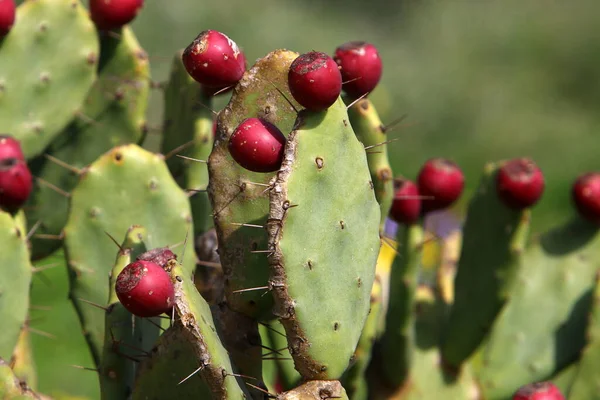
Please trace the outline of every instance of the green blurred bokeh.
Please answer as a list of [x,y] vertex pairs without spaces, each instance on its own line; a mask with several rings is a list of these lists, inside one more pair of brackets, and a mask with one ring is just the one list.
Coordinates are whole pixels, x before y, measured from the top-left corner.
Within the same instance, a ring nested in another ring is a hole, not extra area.
[[[547,187],[543,199],[535,208],[533,230],[538,232],[566,219],[573,211],[570,201],[570,185],[578,174],[591,170],[599,170],[597,132],[600,127],[600,2],[593,0],[560,1],[556,0],[521,1],[509,0],[466,1],[404,1],[280,0],[240,1],[149,0],[132,26],[142,45],[149,53],[154,81],[165,81],[173,54],[188,44],[201,30],[214,29],[225,32],[244,49],[250,64],[273,49],[286,48],[300,52],[316,50],[332,53],[337,45],[350,40],[366,40],[378,46],[384,63],[384,73],[380,86],[370,95],[385,123],[407,114],[406,126],[390,132],[390,138],[402,138],[390,145],[394,173],[414,179],[421,165],[429,158],[439,156],[452,158],[464,169],[467,183],[466,200],[477,184],[484,162],[522,156],[532,157],[545,172]],[[75,348],[56,345],[51,353],[38,357],[44,365],[51,356],[56,369],[66,370],[73,380],[89,383],[84,371],[69,369],[66,364],[89,361],[86,354],[79,354]],[[154,91],[148,116],[151,129],[147,146],[156,147],[161,124],[162,98],[160,91]],[[49,393],[54,381],[74,394],[97,396],[97,388],[85,391],[81,385],[63,383],[57,372],[51,378],[40,378],[40,386]],[[60,311],[69,316],[67,340],[79,341],[74,317],[64,301],[48,317]],[[42,285],[34,286],[34,304],[56,301]],[[66,286],[60,284],[54,288],[66,300]],[[216,103],[219,108],[227,102],[225,96]],[[464,200],[456,207],[460,212],[466,204]]]

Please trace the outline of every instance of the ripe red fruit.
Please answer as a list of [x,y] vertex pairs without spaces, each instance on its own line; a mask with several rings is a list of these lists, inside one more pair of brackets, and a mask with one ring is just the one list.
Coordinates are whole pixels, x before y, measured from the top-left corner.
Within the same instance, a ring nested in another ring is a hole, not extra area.
[[91,18],[99,30],[109,30],[119,28],[131,22],[136,16],[143,5],[144,1],[142,0],[90,0],[90,12]]
[[246,68],[246,61],[244,53],[238,48],[237,44],[223,33],[213,30],[207,30],[200,33],[188,47],[184,51],[182,55],[182,60],[185,67],[190,76],[200,83],[211,88],[223,88],[234,85],[242,78]]
[[573,185],[572,190],[572,198],[580,215],[591,222],[600,224],[600,172],[591,172],[579,176]]
[[375,46],[366,42],[356,41],[343,44],[336,49],[334,59],[341,68],[341,73],[343,80],[343,89],[350,97],[357,98],[374,90],[380,80],[382,73],[382,62]]
[[396,179],[394,182],[394,189],[395,189],[393,202],[390,211],[390,217],[395,221],[399,223],[412,224],[418,221],[421,210],[421,200],[419,196],[419,192],[416,184],[409,180],[405,179]]
[[558,388],[553,384],[553,383],[549,382],[541,382],[525,385],[518,389],[514,395],[513,394],[512,400],[565,400],[565,398]]
[[16,9],[14,0],[0,0],[0,38],[8,34],[12,27],[15,21]]
[[509,207],[515,209],[523,209],[533,206],[541,198],[545,185],[544,177],[538,166],[532,160],[525,158],[507,160],[498,170],[496,180],[496,188],[499,196],[502,202]]
[[0,160],[4,160],[12,158],[19,160],[25,160],[20,143],[20,142],[13,137],[9,135],[0,135]]
[[14,158],[0,160],[0,206],[11,211],[18,209],[27,201],[32,189],[32,176],[26,163],[22,160]]
[[309,52],[298,57],[294,60],[290,67],[288,75],[288,84],[292,95],[297,102],[307,109],[314,111],[319,111],[324,110],[331,106],[337,99],[341,93],[342,83],[342,79],[341,74],[335,61],[325,53],[319,52]]
[[166,268],[165,267],[170,260],[177,259],[177,257],[167,246],[162,248],[156,248],[145,252],[138,256],[136,260],[148,261],[156,264],[162,268]]
[[464,188],[464,176],[457,164],[447,159],[439,158],[427,160],[419,174],[417,183],[420,195],[425,197],[421,200],[423,213],[447,208],[459,198]]
[[125,308],[134,315],[141,317],[150,317],[157,316],[163,313],[167,313],[172,309],[174,301],[174,288],[168,273],[158,265],[148,261],[139,260],[127,265],[118,276],[116,281],[115,288],[117,296]]
[[234,160],[243,167],[254,172],[272,172],[276,171],[280,168],[284,153],[285,137],[277,127],[267,121],[256,118],[248,118],[241,123],[236,129],[229,140],[229,150]]

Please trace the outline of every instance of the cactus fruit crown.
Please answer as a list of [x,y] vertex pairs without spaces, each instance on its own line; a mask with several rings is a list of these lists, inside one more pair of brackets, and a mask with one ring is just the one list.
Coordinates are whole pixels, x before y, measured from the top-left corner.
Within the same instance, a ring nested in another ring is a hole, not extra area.
[[174,300],[174,289],[168,274],[163,268],[153,262],[141,260],[138,260],[126,266],[117,277],[115,288],[118,297],[125,308],[133,314],[140,317],[153,317],[167,312],[172,308]]
[[342,86],[342,78],[337,65],[333,59],[326,54],[321,52],[311,52],[301,55],[291,64],[288,76],[288,82],[290,90],[295,100],[304,107],[312,111],[319,111],[327,109],[336,101],[340,94]]

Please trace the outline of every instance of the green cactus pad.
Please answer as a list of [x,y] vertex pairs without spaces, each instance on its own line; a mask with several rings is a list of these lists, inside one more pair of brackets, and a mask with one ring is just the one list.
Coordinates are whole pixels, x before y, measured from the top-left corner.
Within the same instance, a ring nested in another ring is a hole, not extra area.
[[184,335],[191,345],[198,361],[199,374],[202,375],[212,394],[214,399],[251,399],[240,376],[234,376],[235,371],[229,355],[220,338],[208,304],[197,291],[192,280],[188,277],[188,273],[176,262],[171,261],[168,266],[175,289],[175,309],[179,318],[178,322],[182,325]]
[[334,399],[349,400],[345,390],[339,381],[331,380],[320,381],[318,380],[312,380],[304,383],[292,390],[283,393],[277,396],[277,400],[311,400]]
[[11,367],[16,377],[21,381],[27,382],[27,383],[33,390],[37,390],[37,374],[35,362],[33,358],[29,327],[27,323],[21,331],[10,361]]
[[42,397],[35,393],[26,385],[17,378],[13,372],[8,362],[1,358],[0,359],[0,398],[4,400],[39,399],[37,400],[49,399],[46,397]]
[[[101,155],[115,146],[130,143],[138,143],[143,139],[145,127],[144,119],[149,92],[149,65],[147,57],[131,30],[125,26],[118,37],[106,35],[101,37],[100,65],[98,78],[88,94],[82,109],[82,117],[74,119],[50,145],[45,153],[77,169],[82,169]],[[42,223],[36,233],[59,235],[66,223],[68,215],[68,198],[47,186],[37,184],[26,207],[29,224]],[[76,186],[78,180],[77,173],[40,156],[32,161],[32,174],[68,192]],[[60,241],[37,239],[33,236],[33,259],[46,256],[60,246]]]
[[377,337],[380,315],[382,311],[382,288],[379,280],[376,277],[371,292],[371,308],[356,349],[354,355],[354,364],[347,370],[342,379],[342,382],[348,393],[349,398],[356,400],[369,400],[369,393],[366,376],[367,368],[371,360],[371,354],[374,343]]
[[144,359],[140,364],[132,398],[134,400],[145,400],[149,399],[158,400],[185,399],[211,399],[211,392],[199,373],[195,374],[180,384],[184,379],[198,369],[199,363],[193,347],[183,334],[183,329],[180,324],[175,324],[160,337],[156,345],[152,350],[150,356]]
[[519,211],[510,209],[502,204],[496,192],[495,178],[498,165],[489,163],[485,168],[478,190],[470,203],[463,232],[462,248],[455,280],[455,298],[451,309],[447,327],[443,338],[442,353],[445,362],[458,368],[479,346],[491,328],[494,321],[508,297],[519,267],[519,256],[525,246],[529,228],[530,210]]
[[387,144],[382,144],[389,139],[386,135],[384,126],[373,104],[367,99],[363,99],[352,105],[348,110],[349,120],[358,139],[362,142],[365,147],[374,146],[378,146],[371,150],[367,150],[367,159],[371,175],[371,179],[374,185],[376,197],[380,205],[381,215],[380,231],[383,232],[385,222],[392,204],[394,188],[393,185],[393,175],[388,156]]
[[357,139],[349,123],[345,105],[339,98],[327,111],[318,113],[301,112],[294,130],[288,137],[282,166],[273,182],[269,220],[270,248],[274,253],[269,259],[272,272],[270,283],[276,303],[276,313],[284,326],[296,368],[305,379],[338,379],[346,369],[356,347],[369,311],[370,296],[380,244],[379,231],[380,212],[370,179],[364,147]]
[[[78,184],[71,194],[69,219],[65,228],[65,245],[71,282],[70,296],[74,303],[96,362],[98,363],[104,338],[104,323],[99,310],[81,300],[90,301],[97,304],[106,305],[109,293],[108,275],[114,263],[115,245],[106,234],[116,235],[127,230],[132,225],[142,225],[149,233],[145,246],[150,249],[178,244],[185,240],[187,234],[192,234],[192,224],[188,198],[172,178],[162,156],[151,153],[134,144],[117,147],[106,153],[85,169]],[[181,260],[181,251],[178,255],[190,277],[195,264],[195,252],[190,238],[185,249],[185,258]]]
[[566,367],[578,357],[585,344],[585,333],[600,256],[600,233],[597,227],[579,219],[575,219],[549,232],[534,241],[522,255],[517,279],[507,304],[499,315],[486,342],[473,358],[472,363],[485,398],[495,399],[509,397],[516,388],[526,383],[543,380]]
[[401,385],[409,374],[413,361],[413,354],[415,350],[415,306],[417,283],[421,262],[424,237],[422,225],[417,224],[407,226],[403,225],[399,227],[397,235],[398,249],[399,254],[394,260],[391,271],[389,306],[386,321],[386,329],[381,339],[381,355],[385,376],[389,383],[397,387]]
[[85,97],[95,78],[99,50],[97,34],[94,26],[82,4],[77,0],[26,0],[17,10],[16,21],[11,31],[0,44],[0,125],[3,131],[20,139],[25,156],[30,158],[40,153],[65,127],[75,116],[80,109]]
[[266,186],[274,174],[251,172],[242,168],[231,157],[228,148],[228,140],[237,126],[246,118],[255,117],[263,118],[274,124],[286,135],[292,128],[297,114],[273,85],[280,89],[288,99],[293,99],[286,84],[289,67],[298,54],[290,51],[277,50],[260,59],[244,76],[237,86],[227,107],[219,113],[216,142],[209,159],[209,172],[210,180],[208,188],[213,211],[213,218],[219,239],[219,250],[226,279],[226,297],[231,308],[253,317],[260,317],[266,320],[272,319],[271,311],[273,304],[272,296],[263,296],[264,291],[255,291],[235,292],[240,290],[266,286],[269,278],[268,262],[265,254],[250,252],[254,250],[267,250],[268,236],[265,230],[235,225],[241,223],[265,225],[269,209],[269,198]]
[[[169,81],[164,92],[165,107],[163,129],[163,140],[161,150],[163,154],[167,154],[178,149],[177,154],[200,160],[207,160],[213,147],[213,129],[212,96],[203,91],[201,86],[188,74],[182,62],[182,51],[178,51],[174,58]],[[206,190],[209,181],[207,164],[177,157],[171,157],[167,161],[171,173],[184,189]],[[192,192],[190,199],[194,221],[195,236],[201,235],[211,227],[212,223],[210,204],[207,192]]]
[[29,260],[29,253],[26,241],[27,232],[22,229],[22,225],[19,221],[20,217],[14,217],[8,213],[0,211],[0,243],[2,243],[2,251],[0,251],[0,292],[0,319],[2,323],[2,334],[0,334],[0,358],[10,359],[17,343],[22,328],[26,322],[29,306],[29,297],[32,274],[32,267]]

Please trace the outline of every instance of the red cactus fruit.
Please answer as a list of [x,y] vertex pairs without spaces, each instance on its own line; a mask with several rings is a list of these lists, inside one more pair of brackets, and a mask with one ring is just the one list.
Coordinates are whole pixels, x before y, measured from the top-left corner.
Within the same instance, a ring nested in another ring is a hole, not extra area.
[[511,400],[565,400],[565,398],[558,388],[551,382],[547,381],[548,382],[540,382],[528,384],[523,386],[516,391]]
[[369,43],[358,41],[344,43],[336,49],[334,59],[341,69],[341,73],[343,81],[343,89],[350,97],[357,98],[374,90],[380,80],[382,73],[382,62],[375,46]]
[[242,78],[246,68],[246,61],[244,53],[240,50],[236,43],[223,33],[213,30],[207,30],[200,33],[188,47],[184,51],[182,55],[182,60],[185,67],[190,76],[200,83],[210,88],[223,88],[234,85]]
[[136,260],[148,261],[156,264],[162,268],[166,268],[165,267],[170,260],[177,259],[177,256],[167,247],[163,247],[161,248],[156,248],[148,251],[139,255]]
[[285,137],[277,127],[267,121],[256,118],[248,118],[241,123],[236,129],[229,140],[229,150],[234,160],[243,167],[254,172],[272,172],[276,171],[280,168],[284,153]]
[[510,160],[501,165],[498,171],[496,179],[496,186],[497,192],[502,202],[507,206],[514,209],[522,209],[530,207],[537,203],[543,193],[545,186],[545,181],[542,172],[533,160],[523,158]]
[[441,158],[435,158],[427,161],[420,171],[417,182],[420,195],[423,196],[422,203],[422,210],[424,213],[436,210],[440,210],[448,207],[454,203],[461,195],[464,187],[464,176],[457,164],[447,159]]
[[418,189],[415,183],[406,179],[396,179],[394,182],[394,189],[395,189],[393,202],[390,211],[390,217],[395,221],[399,223],[412,224],[418,221],[421,210],[421,201]]
[[309,52],[296,58],[290,67],[288,75],[288,82],[291,94],[297,102],[307,109],[314,111],[319,111],[324,110],[331,106],[337,99],[341,93],[342,83],[342,79],[341,74],[335,61],[325,53],[319,52]]
[[13,137],[9,135],[0,135],[0,160],[4,160],[13,158],[19,160],[25,160],[23,152],[19,141]]
[[0,0],[0,38],[1,38],[7,35],[11,29],[15,21],[16,9],[14,0]]
[[32,176],[26,163],[22,160],[14,158],[8,158],[0,160],[0,206],[11,211],[18,209],[27,201],[32,189]]
[[116,281],[115,288],[117,296],[125,308],[134,315],[141,317],[150,317],[157,316],[163,313],[169,313],[173,306],[174,300],[174,288],[168,273],[158,265],[149,261],[138,260],[127,265],[118,276]]
[[136,17],[144,2],[143,0],[90,0],[90,5],[89,3],[91,19],[99,30],[109,30],[119,28],[129,23]]
[[572,198],[576,208],[582,217],[594,223],[600,224],[600,172],[591,172],[579,176],[572,187]]

